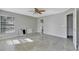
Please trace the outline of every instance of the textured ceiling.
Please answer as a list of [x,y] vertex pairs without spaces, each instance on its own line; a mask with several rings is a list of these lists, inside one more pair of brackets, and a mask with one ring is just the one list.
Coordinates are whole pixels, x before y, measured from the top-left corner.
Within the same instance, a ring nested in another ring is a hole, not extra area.
[[51,15],[63,12],[69,9],[70,8],[41,8],[47,11],[43,12],[43,14],[40,14],[34,13],[34,9],[32,8],[0,8],[2,10],[12,12],[19,14],[30,16],[35,17],[41,17]]

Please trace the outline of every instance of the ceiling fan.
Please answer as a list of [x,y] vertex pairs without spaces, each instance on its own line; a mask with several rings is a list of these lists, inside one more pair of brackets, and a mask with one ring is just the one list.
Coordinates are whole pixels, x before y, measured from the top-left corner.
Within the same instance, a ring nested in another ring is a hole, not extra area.
[[40,8],[34,8],[34,12],[40,14],[41,14],[46,11]]

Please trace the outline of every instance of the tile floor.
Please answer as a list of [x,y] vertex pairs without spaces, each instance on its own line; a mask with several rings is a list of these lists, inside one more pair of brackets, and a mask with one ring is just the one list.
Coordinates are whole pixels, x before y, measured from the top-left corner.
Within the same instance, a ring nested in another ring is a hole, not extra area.
[[41,36],[41,35],[37,33],[35,34],[30,34],[26,36],[24,36],[20,37],[22,36],[18,37],[12,38],[1,40],[0,41],[0,51],[74,51],[75,50],[73,44],[71,40],[67,39],[54,36],[46,35]]

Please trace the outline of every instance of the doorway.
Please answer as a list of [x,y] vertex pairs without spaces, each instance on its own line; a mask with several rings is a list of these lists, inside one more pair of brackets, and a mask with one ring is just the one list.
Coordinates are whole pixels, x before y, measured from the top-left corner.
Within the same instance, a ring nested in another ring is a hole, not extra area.
[[69,14],[67,16],[67,38],[71,40],[72,42],[73,40],[73,13]]

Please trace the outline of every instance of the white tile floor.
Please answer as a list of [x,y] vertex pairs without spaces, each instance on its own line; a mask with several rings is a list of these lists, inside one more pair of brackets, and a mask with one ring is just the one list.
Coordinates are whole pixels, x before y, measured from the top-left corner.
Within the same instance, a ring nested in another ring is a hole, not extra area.
[[73,44],[71,40],[63,38],[53,36],[47,35],[43,35],[43,37],[39,34],[35,33],[37,34],[31,34],[26,36],[28,37],[19,37],[8,39],[0,40],[0,51],[71,51],[75,50]]

